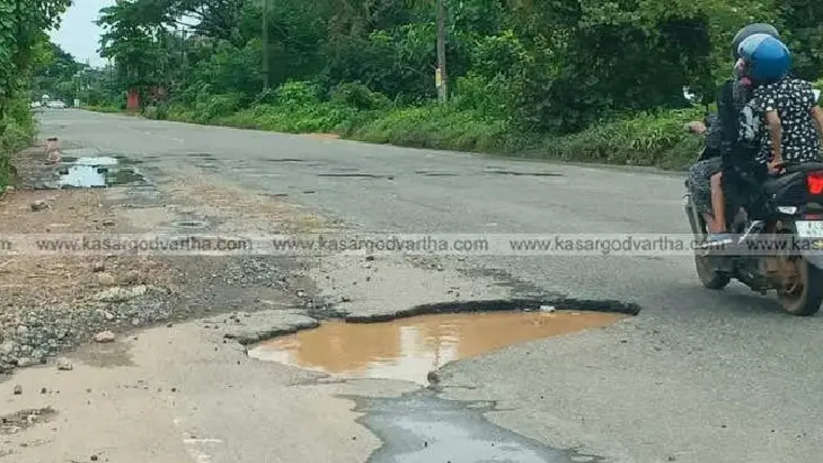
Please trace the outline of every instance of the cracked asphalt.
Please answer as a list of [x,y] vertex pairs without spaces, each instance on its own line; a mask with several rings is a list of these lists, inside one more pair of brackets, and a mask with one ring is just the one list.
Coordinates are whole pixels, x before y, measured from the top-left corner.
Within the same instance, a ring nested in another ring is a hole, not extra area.
[[[601,257],[475,257],[462,261],[443,259],[442,272],[415,262],[386,261],[373,285],[342,286],[339,282],[362,279],[365,269],[346,261],[314,262],[309,272],[320,298],[351,300],[337,308],[354,315],[392,313],[417,304],[448,301],[447,289],[464,287],[462,299],[503,299],[539,295],[585,299],[610,299],[639,304],[640,314],[603,329],[516,345],[484,356],[458,361],[441,369],[438,398],[496,404],[482,414],[488,422],[529,442],[618,462],[814,462],[823,450],[823,376],[822,317],[796,318],[782,313],[773,297],[762,297],[735,283],[721,293],[700,288],[691,259],[682,257],[640,258],[605,256]],[[160,186],[179,172],[196,172],[331,220],[347,231],[418,233],[688,233],[681,205],[683,176],[646,170],[521,161],[461,153],[409,149],[311,137],[209,127],[67,110],[42,113],[41,132],[68,144],[141,161],[140,170]],[[411,385],[379,380],[338,382],[289,367],[255,362],[232,350],[224,359],[207,358],[197,348],[220,342],[197,333],[194,324],[146,331],[130,349],[133,367],[165,385],[170,376],[187,385],[179,400],[164,396],[155,410],[129,392],[128,398],[92,413],[54,403],[58,421],[69,417],[88,425],[39,446],[14,461],[67,461],[46,456],[94,451],[95,439],[106,442],[111,461],[259,462],[264,461],[362,461],[386,454],[379,437],[357,422],[359,410],[347,395],[396,397],[416,389]],[[115,387],[118,370],[89,368],[86,378]],[[25,394],[26,404],[6,400],[2,414],[45,405]],[[38,381],[54,372],[36,368],[18,373],[15,382]],[[243,364],[231,370],[234,388],[209,387],[237,360]],[[182,335],[188,347],[169,349],[165,336]],[[154,454],[140,447],[162,435]],[[46,430],[34,428],[7,442]],[[106,428],[120,421],[123,431]]]

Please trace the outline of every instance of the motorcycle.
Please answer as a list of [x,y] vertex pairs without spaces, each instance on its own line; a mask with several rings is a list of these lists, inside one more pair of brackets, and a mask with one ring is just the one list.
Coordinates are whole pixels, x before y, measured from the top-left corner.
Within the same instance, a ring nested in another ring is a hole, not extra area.
[[[787,164],[784,175],[766,180],[762,187],[762,200],[756,218],[750,218],[744,208],[739,208],[728,227],[737,238],[735,243],[721,251],[711,245],[696,246],[694,258],[698,277],[705,288],[722,291],[734,278],[762,295],[775,289],[783,310],[793,315],[808,316],[819,312],[823,299],[823,163]],[[697,210],[687,187],[684,204],[690,227],[698,242],[707,243],[708,229],[704,216]]]

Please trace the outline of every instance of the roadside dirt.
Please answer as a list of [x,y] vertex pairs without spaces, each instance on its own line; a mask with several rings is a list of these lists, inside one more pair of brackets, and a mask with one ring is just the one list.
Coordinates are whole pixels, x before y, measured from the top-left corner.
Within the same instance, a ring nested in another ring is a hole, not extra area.
[[[84,255],[6,255],[0,257],[0,371],[44,363],[60,352],[90,340],[98,332],[108,329],[120,333],[173,320],[184,320],[207,314],[241,310],[249,311],[302,307],[307,303],[294,296],[291,284],[300,286],[304,295],[310,288],[302,282],[300,269],[280,259],[246,256],[241,257]],[[321,223],[309,215],[302,215],[270,198],[255,197],[205,180],[202,175],[176,176],[174,181],[163,185],[119,186],[102,189],[36,190],[42,179],[54,174],[55,166],[45,165],[43,151],[35,148],[16,156],[18,188],[6,192],[0,199],[0,235],[61,235],[136,234],[161,230],[175,231],[179,224],[202,223],[206,231],[238,231],[273,232],[317,227]],[[114,291],[117,297],[105,297]]]
[[[114,286],[127,280],[126,285],[150,285],[160,287],[169,286],[174,278],[169,263],[149,258],[130,258],[86,256],[38,256],[23,255],[0,257],[0,289],[3,294],[3,303],[7,308],[58,305],[63,304],[71,306],[88,302],[95,292]],[[74,234],[111,232],[116,224],[112,208],[103,206],[104,196],[100,190],[71,190],[49,191],[16,190],[7,194],[0,203],[0,234]],[[45,204],[45,208],[37,211],[32,210],[32,204]],[[106,281],[108,276],[113,277],[111,281]]]

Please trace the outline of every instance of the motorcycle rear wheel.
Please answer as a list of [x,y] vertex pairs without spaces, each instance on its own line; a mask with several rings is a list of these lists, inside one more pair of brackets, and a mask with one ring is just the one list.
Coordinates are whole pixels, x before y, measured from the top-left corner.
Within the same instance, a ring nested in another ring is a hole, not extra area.
[[823,302],[823,271],[810,263],[805,259],[799,258],[794,261],[798,272],[798,286],[793,291],[779,290],[778,295],[779,299],[784,311],[790,314],[798,316],[808,316],[816,314],[820,309]]

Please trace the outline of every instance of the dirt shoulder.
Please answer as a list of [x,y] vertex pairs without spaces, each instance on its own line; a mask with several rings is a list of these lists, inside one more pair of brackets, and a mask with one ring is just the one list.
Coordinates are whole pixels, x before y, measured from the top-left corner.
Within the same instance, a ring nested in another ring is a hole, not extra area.
[[[47,256],[15,255],[5,252],[0,260],[0,371],[45,363],[60,352],[92,339],[96,334],[107,330],[123,333],[142,327],[235,310],[254,311],[305,305],[293,295],[292,282],[299,281],[299,270],[285,261],[262,257],[146,257],[114,254],[106,255],[51,254]],[[55,175],[59,167],[45,165],[43,149],[33,148],[17,156],[18,185],[0,197],[0,236],[51,235],[93,236],[138,234],[159,230],[175,230],[176,224],[201,223],[206,231],[228,230],[233,223],[283,230],[304,224],[314,225],[309,219],[294,220],[287,209],[270,200],[257,203],[255,198],[244,198],[236,191],[185,178],[159,186],[148,182],[98,189],[38,189],[46,177]]]

